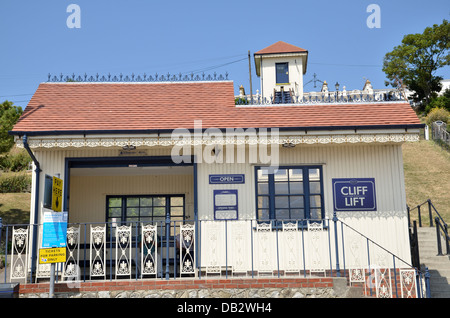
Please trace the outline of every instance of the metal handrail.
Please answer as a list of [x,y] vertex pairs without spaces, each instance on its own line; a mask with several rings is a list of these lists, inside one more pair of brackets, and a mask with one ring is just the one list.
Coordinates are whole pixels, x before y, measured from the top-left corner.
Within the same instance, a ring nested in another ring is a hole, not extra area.
[[427,199],[427,200],[423,202],[412,208],[407,205],[408,217],[408,222],[411,227],[410,214],[410,213],[416,209],[417,209],[419,225],[419,227],[422,227],[422,223],[421,208],[424,204],[428,204],[428,211],[430,223],[429,227],[434,227],[433,222],[432,209],[437,214],[441,221],[441,222],[447,226],[446,223],[435,207],[431,201],[431,199]]
[[441,224],[441,222],[439,218],[435,216],[436,228],[437,242],[438,250],[438,254],[436,255],[443,255],[442,253],[441,238],[441,234],[440,229],[442,229],[442,230],[446,245],[446,254],[448,255],[450,251],[449,243],[450,239],[448,232],[447,224]]

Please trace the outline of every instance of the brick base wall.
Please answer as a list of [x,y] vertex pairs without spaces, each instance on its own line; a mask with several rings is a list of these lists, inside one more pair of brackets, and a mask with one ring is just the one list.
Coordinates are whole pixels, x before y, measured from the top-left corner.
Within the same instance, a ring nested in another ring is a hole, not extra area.
[[[56,283],[54,287],[55,297],[84,297],[88,298],[107,297],[111,298],[120,297],[164,297],[181,298],[188,297],[192,298],[203,297],[278,297],[282,298],[295,297],[341,297],[335,293],[335,278],[329,277],[322,277],[318,278],[269,278],[241,279],[237,278],[225,279],[182,279],[160,280],[126,280]],[[48,297],[50,283],[38,283],[36,284],[19,284],[19,296],[24,298],[29,297]]]

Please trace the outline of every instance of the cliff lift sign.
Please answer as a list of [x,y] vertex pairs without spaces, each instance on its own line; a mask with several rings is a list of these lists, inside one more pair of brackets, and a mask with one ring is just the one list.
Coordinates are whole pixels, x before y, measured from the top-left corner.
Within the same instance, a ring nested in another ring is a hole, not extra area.
[[375,182],[375,178],[340,178],[338,179],[332,179],[334,206],[334,211],[376,211],[377,208],[376,203]]

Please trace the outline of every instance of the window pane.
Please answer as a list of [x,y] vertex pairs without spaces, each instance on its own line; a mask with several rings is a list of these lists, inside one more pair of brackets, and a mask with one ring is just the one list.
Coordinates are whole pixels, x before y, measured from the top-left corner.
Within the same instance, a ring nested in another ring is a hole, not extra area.
[[182,216],[183,214],[183,207],[171,207],[170,209],[171,213],[170,211],[171,216]]
[[289,208],[289,197],[287,196],[276,196],[275,199],[275,208]]
[[303,181],[303,170],[301,169],[290,169],[290,173],[289,178],[290,181]]
[[280,210],[276,210],[276,218],[277,220],[284,219],[288,219],[290,218],[289,213],[289,209],[278,209]]
[[139,205],[139,198],[133,197],[131,198],[127,198],[127,207],[138,207]]
[[154,207],[153,210],[153,215],[156,216],[165,216],[165,207]]
[[140,205],[143,206],[152,206],[152,198],[150,197],[143,197],[141,198],[140,199]]
[[183,198],[181,197],[172,197],[170,198],[171,206],[183,206]]
[[322,219],[321,214],[321,209],[313,208],[311,209],[310,210],[310,218],[313,219]]
[[311,195],[310,198],[310,207],[313,208],[317,208],[321,207],[321,196],[319,195]]
[[152,218],[150,217],[142,217],[141,215],[140,220],[140,221],[144,223],[144,224],[151,223],[152,223]]
[[111,207],[121,207],[122,205],[122,198],[109,198],[108,201],[108,206]]
[[166,200],[165,197],[156,197],[154,198],[153,199],[153,205],[156,206],[165,206],[166,202],[165,204]]
[[305,214],[304,209],[292,209],[290,210],[291,212],[291,218],[294,219],[305,219]]
[[260,168],[262,169],[258,169],[258,181],[267,181],[268,179],[268,175],[269,173],[267,168]]
[[267,196],[258,196],[258,208],[268,209],[269,207],[269,197]]
[[304,208],[304,197],[302,196],[291,196],[290,199],[290,207],[293,208]]
[[141,218],[143,216],[152,216],[152,208],[150,207],[146,207],[142,208],[141,206],[140,210],[140,214]]
[[267,195],[269,194],[269,188],[268,183],[258,183],[258,190],[257,188],[258,194]]
[[108,217],[121,217],[121,214],[122,208],[109,208],[109,212]]
[[[159,225],[164,224],[165,224],[165,218],[163,217],[153,217],[154,226],[155,225],[161,226]],[[159,228],[158,229],[159,231]]]
[[303,182],[290,182],[290,194],[303,194]]
[[269,210],[267,209],[258,209],[258,219],[269,219]]
[[321,192],[320,186],[320,182],[313,181],[315,182],[310,182],[309,187],[310,185],[310,193],[315,194],[320,194]]
[[276,182],[275,185],[275,194],[289,194],[289,183],[287,182]]
[[135,217],[139,216],[139,208],[127,208],[127,220],[131,217]]
[[315,169],[308,169],[309,171],[309,181],[320,181],[320,176],[319,169],[317,168],[313,168]]
[[289,63],[276,63],[276,82],[279,83],[289,83],[288,64]]
[[287,174],[288,170],[286,169],[278,169],[274,174],[274,180],[277,181],[287,181],[288,179]]

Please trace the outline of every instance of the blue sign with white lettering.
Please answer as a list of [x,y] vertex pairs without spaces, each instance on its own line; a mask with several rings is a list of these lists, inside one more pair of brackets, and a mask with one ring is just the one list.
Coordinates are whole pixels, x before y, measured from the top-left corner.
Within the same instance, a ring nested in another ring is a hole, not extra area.
[[243,174],[218,174],[216,175],[209,175],[209,184],[244,184],[245,182],[245,175]]
[[68,212],[44,212],[42,245],[42,248],[51,248],[66,247],[67,230],[67,226]]
[[377,208],[376,203],[375,182],[375,178],[340,178],[338,179],[332,179],[333,194],[334,202],[334,211],[376,211]]

